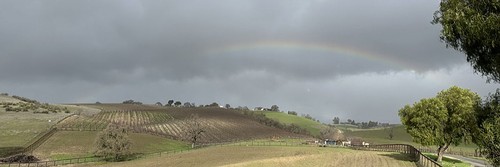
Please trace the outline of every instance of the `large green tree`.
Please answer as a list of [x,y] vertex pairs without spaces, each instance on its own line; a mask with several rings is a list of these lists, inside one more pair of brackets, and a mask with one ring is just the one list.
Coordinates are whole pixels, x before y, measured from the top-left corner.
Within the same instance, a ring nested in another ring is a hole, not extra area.
[[105,130],[99,133],[98,137],[95,142],[96,146],[96,155],[101,156],[107,157],[107,160],[115,161],[119,161],[124,160],[130,155],[130,150],[132,143],[128,136],[128,131],[124,128],[114,124],[110,124]]
[[434,145],[438,147],[437,151],[438,157],[437,161],[441,162],[444,151],[451,145],[458,145],[470,136],[470,128],[473,124],[475,119],[475,109],[480,102],[479,96],[475,93],[469,90],[454,86],[446,90],[439,92],[436,97],[421,100],[412,106],[408,105],[399,110],[399,115],[403,124],[406,128],[407,132],[413,137],[414,141],[425,146]]
[[489,96],[482,105],[479,106],[476,113],[477,122],[473,140],[475,143],[483,149],[486,156],[494,166],[500,166],[500,103],[500,91],[498,88],[497,91]]
[[471,63],[476,72],[480,72],[484,76],[493,81],[500,82],[500,0],[441,0],[439,11],[435,11],[433,23],[442,25],[441,38],[447,45],[466,54],[467,61]]

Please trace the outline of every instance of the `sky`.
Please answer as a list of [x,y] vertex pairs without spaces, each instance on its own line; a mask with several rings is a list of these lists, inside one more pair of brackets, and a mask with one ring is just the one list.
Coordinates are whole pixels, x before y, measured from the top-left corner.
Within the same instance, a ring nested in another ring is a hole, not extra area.
[[469,89],[484,97],[497,88],[498,84],[489,83],[472,69],[462,53],[446,47],[439,37],[440,25],[432,25],[433,13],[438,9],[439,1],[417,0],[352,1],[348,0],[214,0],[108,0],[99,1],[71,0],[23,1],[15,0],[1,0],[0,8],[0,91],[31,98],[50,103],[115,103],[130,99],[145,103],[166,102],[171,99],[199,104],[219,103],[233,106],[266,107],[276,104],[284,111],[295,111],[301,114],[308,114],[328,124],[334,116],[340,117],[342,121],[353,119],[358,122],[370,120],[384,122],[399,123],[398,110],[407,104],[412,104],[423,98],[433,97],[438,92],[454,85]]

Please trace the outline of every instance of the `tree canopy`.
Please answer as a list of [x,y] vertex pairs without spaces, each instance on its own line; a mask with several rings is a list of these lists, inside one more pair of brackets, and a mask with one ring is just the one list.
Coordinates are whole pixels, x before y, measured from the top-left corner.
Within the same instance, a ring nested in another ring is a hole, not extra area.
[[476,113],[477,122],[473,140],[478,146],[482,148],[486,156],[491,162],[495,166],[500,166],[500,91],[498,88],[497,91],[489,96],[482,105],[479,106]]
[[475,114],[474,110],[480,102],[479,96],[475,93],[469,90],[454,86],[446,90],[439,92],[436,97],[421,100],[412,106],[408,105],[399,110],[399,115],[403,124],[406,128],[407,132],[413,137],[414,141],[425,146],[430,145],[434,145],[438,146],[438,161],[442,161],[442,156],[444,152],[451,144],[458,145],[463,141],[470,138],[470,127],[473,126]]
[[500,82],[500,4],[498,0],[483,0],[479,1],[459,0],[441,0],[439,11],[435,11],[433,23],[442,25],[441,38],[447,45],[447,47],[451,47],[466,54],[467,61],[471,63],[476,72],[482,73],[482,75],[487,77],[489,81],[492,80],[496,82]]
[[127,129],[117,126],[119,125],[110,124],[105,130],[101,132],[95,142],[96,146],[96,155],[108,157],[108,160],[117,161],[124,160],[130,153],[130,149],[132,144],[129,138]]

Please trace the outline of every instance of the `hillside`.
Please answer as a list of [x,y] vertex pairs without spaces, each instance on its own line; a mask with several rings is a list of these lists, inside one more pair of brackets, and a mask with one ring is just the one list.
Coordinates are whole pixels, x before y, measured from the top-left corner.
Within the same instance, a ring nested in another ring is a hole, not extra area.
[[311,135],[315,136],[319,135],[320,130],[324,127],[326,126],[320,123],[303,117],[298,116],[280,112],[264,111],[257,111],[264,113],[267,117],[278,121],[285,124],[295,124],[307,130],[311,133]]
[[390,143],[395,144],[414,144],[411,137],[406,131],[404,127],[405,126],[399,125],[400,126],[395,126],[393,129],[393,137],[391,140],[389,137],[390,128],[384,128],[368,129],[346,130],[342,128],[340,129],[344,131],[347,136],[351,136],[360,137],[364,140],[371,143],[376,144],[386,144]]
[[283,130],[263,125],[233,110],[220,108],[192,108],[164,107],[148,105],[118,104],[81,104],[78,106],[94,107],[103,111],[92,116],[82,115],[73,116],[61,122],[58,126],[60,129],[77,130],[99,130],[105,128],[107,124],[112,123],[120,124],[138,133],[147,133],[162,136],[173,139],[182,139],[187,129],[187,119],[190,115],[195,114],[199,116],[201,123],[204,127],[206,132],[202,134],[200,142],[204,143],[223,142],[238,140],[246,140],[256,138],[289,137],[300,137],[301,135],[294,134]]
[[96,112],[95,109],[91,109],[77,106],[65,105],[56,105],[41,103],[21,97],[17,98],[3,94],[0,97],[0,120],[1,124],[0,129],[0,157],[8,154],[17,152],[45,132],[59,121],[77,112],[86,112],[84,113]]

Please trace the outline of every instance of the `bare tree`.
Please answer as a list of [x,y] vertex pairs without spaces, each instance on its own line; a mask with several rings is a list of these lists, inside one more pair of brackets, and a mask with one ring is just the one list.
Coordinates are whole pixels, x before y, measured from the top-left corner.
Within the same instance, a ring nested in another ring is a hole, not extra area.
[[196,114],[191,114],[189,118],[185,120],[187,125],[187,129],[185,133],[183,138],[186,140],[191,142],[192,146],[193,149],[200,138],[203,132],[204,134],[205,130],[205,126],[202,124],[200,119],[198,115]]

